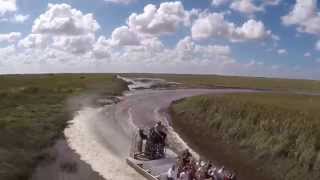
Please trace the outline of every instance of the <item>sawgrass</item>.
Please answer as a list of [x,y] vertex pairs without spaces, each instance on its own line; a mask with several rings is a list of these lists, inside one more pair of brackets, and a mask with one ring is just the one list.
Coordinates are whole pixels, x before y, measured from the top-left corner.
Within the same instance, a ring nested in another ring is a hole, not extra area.
[[67,106],[68,99],[74,97],[85,94],[118,95],[126,88],[126,84],[114,77],[116,76],[109,74],[50,74],[46,75],[8,75],[0,76],[0,180],[25,180],[29,178],[38,161],[45,159],[54,159],[54,157],[48,157],[51,155],[43,150],[52,145],[56,139],[62,137],[63,131],[72,115]]
[[194,128],[187,128],[207,135],[211,137],[218,135],[225,141],[238,145],[251,155],[250,158],[262,162],[259,167],[267,171],[276,179],[287,180],[316,179],[320,178],[320,108],[320,97],[316,96],[280,94],[265,94],[255,93],[253,94],[235,94],[216,96],[204,96],[192,97],[174,104],[171,109],[173,117],[173,124],[178,123],[178,124]]

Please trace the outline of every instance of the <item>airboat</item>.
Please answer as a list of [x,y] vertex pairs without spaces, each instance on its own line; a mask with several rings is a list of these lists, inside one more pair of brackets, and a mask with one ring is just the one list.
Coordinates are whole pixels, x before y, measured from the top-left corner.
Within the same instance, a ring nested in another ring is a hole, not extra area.
[[[143,130],[139,130],[140,134],[133,138],[131,146],[131,150],[130,155],[126,160],[128,165],[130,166],[147,179],[150,180],[167,180],[167,172],[172,166],[177,164],[177,154],[165,146],[165,136],[163,137],[151,129],[148,137],[143,134]],[[200,168],[194,175],[202,179],[201,173],[201,168],[209,167],[206,171],[205,171],[209,177],[214,177],[220,179],[236,180],[235,174],[230,171],[224,169],[224,167],[219,169],[211,163],[207,164],[203,161],[200,161],[199,165],[195,165],[196,169]],[[183,153],[181,157],[185,157]],[[187,151],[190,156],[191,158],[191,154]],[[140,140],[136,140],[140,138]],[[211,172],[208,170],[212,170]]]
[[168,169],[172,167],[176,163],[177,155],[171,150],[161,143],[157,142],[157,135],[155,137],[142,142],[144,151],[139,150],[136,148],[138,143],[136,137],[132,141],[132,146],[131,150],[130,155],[126,160],[127,164],[137,171],[139,173],[149,180],[166,180],[167,174]]

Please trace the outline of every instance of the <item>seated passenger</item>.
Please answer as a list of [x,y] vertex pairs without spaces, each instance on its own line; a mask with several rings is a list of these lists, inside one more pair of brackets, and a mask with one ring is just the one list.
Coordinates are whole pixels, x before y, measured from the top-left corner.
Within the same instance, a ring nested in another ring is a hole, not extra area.
[[168,170],[167,175],[167,180],[175,180],[177,176],[176,168],[175,165],[171,165],[173,166]]
[[147,135],[145,134],[144,133],[143,129],[140,129],[139,127],[138,134],[139,132],[139,137],[137,141],[137,150],[139,153],[143,153],[144,152],[143,147],[143,141],[147,139]]

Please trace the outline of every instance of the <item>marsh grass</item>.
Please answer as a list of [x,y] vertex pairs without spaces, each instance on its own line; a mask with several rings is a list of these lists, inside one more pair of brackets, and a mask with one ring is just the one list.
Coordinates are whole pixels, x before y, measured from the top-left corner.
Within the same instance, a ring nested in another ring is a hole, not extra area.
[[238,145],[252,154],[251,158],[263,162],[260,169],[267,169],[275,179],[293,180],[308,179],[320,179],[320,139],[320,97],[316,96],[277,94],[256,94],[235,94],[216,96],[202,96],[194,97],[175,103],[172,107],[172,111],[174,118],[173,123],[183,122],[185,126],[189,126],[196,127],[197,131],[212,137],[218,134],[224,141],[231,142]]
[[0,180],[17,180],[28,179],[37,163],[42,160],[54,160],[54,154],[45,151],[46,148],[52,145],[56,139],[63,136],[63,131],[67,124],[67,120],[71,119],[71,113],[68,109],[67,102],[70,97],[75,97],[84,94],[88,94],[119,95],[122,91],[126,89],[126,84],[119,80],[113,75],[109,74],[51,74],[47,75],[16,75],[0,76]]
[[258,77],[231,76],[213,75],[199,75],[177,74],[124,74],[124,76],[141,77],[145,77],[162,78],[174,82],[183,83],[183,87],[194,88],[245,88],[260,89],[282,91],[292,91],[305,92],[320,93],[320,81],[313,80],[291,79],[270,78]]

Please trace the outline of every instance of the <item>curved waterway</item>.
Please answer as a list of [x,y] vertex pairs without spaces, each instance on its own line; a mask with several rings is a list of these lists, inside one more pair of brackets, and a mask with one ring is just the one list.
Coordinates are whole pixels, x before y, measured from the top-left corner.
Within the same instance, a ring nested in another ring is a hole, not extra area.
[[[88,107],[81,110],[76,114],[69,127],[65,131],[65,135],[69,146],[79,154],[81,159],[90,165],[94,171],[98,172],[103,177],[108,180],[138,180],[145,179],[128,166],[125,162],[125,158],[129,155],[132,138],[138,128],[148,128],[153,126],[157,121],[161,121],[169,128],[168,140],[171,148],[177,151],[187,148],[188,146],[170,126],[170,119],[166,110],[173,101],[192,96],[207,94],[221,94],[239,92],[256,92],[252,90],[228,89],[188,89],[166,90],[135,90],[133,89],[125,94],[119,103],[97,108],[92,108]],[[124,79],[134,84],[135,80]],[[135,84],[143,85],[143,81],[140,81]],[[148,85],[152,84],[148,79]],[[197,152],[192,153],[197,156]],[[162,84],[164,82],[160,80]]]

